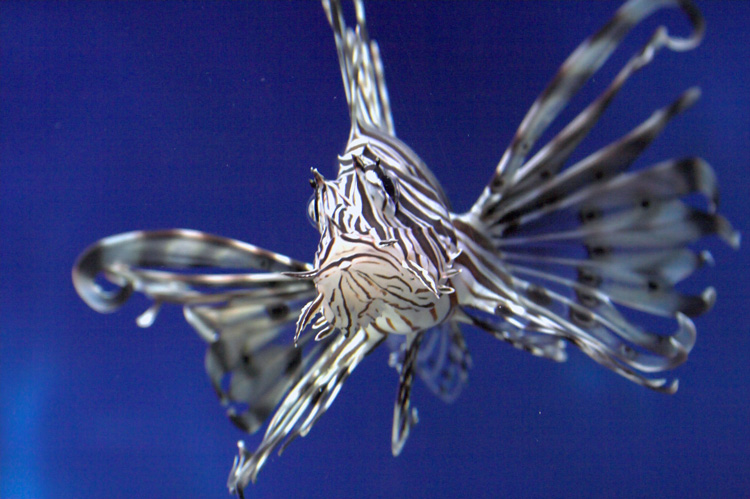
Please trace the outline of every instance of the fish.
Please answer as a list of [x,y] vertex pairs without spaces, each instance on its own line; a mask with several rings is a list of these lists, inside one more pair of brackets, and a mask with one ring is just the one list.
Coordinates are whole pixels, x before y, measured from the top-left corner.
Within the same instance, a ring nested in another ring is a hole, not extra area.
[[[165,304],[182,306],[184,318],[208,345],[204,368],[231,422],[251,435],[267,424],[263,439],[253,452],[241,440],[227,483],[230,492],[241,496],[274,451],[282,452],[296,438],[307,434],[335,400],[344,382],[369,353],[384,344],[390,351],[387,364],[398,373],[398,385],[392,423],[391,451],[398,456],[419,416],[410,401],[415,377],[445,402],[454,402],[466,384],[472,361],[463,332],[480,330],[535,356],[563,362],[569,343],[600,364],[635,383],[663,393],[676,393],[679,380],[660,374],[684,364],[697,339],[693,318],[710,310],[717,296],[712,286],[695,295],[681,292],[676,285],[713,260],[708,251],[695,249],[695,243],[712,234],[737,249],[741,236],[718,211],[719,197],[716,173],[704,159],[688,156],[634,168],[638,158],[671,120],[696,103],[701,91],[692,87],[621,137],[575,162],[569,159],[631,76],[653,61],[660,50],[689,51],[700,43],[706,27],[699,10],[689,0],[628,0],[608,23],[574,50],[530,108],[472,208],[456,214],[438,180],[413,149],[397,138],[379,45],[368,34],[363,1],[354,0],[355,25],[347,25],[340,0],[322,0],[323,10],[332,29],[351,122],[347,145],[338,158],[338,173],[330,180],[313,167],[306,214],[321,236],[311,264],[241,241],[189,229],[135,231],[104,238],[85,249],[73,265],[72,280],[77,293],[95,312],[116,312],[135,292],[149,297],[152,305],[135,320],[140,327],[150,327]],[[572,98],[608,59],[631,29],[659,9],[680,8],[693,28],[687,37],[675,37],[662,25],[626,63],[602,92],[542,146],[538,142]],[[671,319],[674,331],[652,331],[636,320],[639,313]]]

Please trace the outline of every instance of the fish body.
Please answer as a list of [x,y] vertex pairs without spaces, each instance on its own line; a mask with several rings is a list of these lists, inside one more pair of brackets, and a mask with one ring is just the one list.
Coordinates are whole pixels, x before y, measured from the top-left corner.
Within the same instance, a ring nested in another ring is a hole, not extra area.
[[[305,436],[334,400],[345,380],[368,353],[384,343],[391,349],[389,363],[399,374],[393,420],[392,453],[399,454],[418,416],[409,399],[415,376],[446,402],[454,400],[464,386],[471,363],[462,328],[470,325],[535,355],[563,362],[570,343],[594,360],[630,380],[655,390],[673,394],[678,382],[653,375],[684,363],[697,337],[691,317],[708,311],[716,298],[712,287],[694,296],[680,292],[674,286],[712,258],[690,246],[704,236],[715,235],[737,248],[740,237],[719,212],[716,174],[703,159],[691,157],[668,160],[637,170],[630,166],[670,120],[694,104],[700,91],[690,89],[619,139],[570,165],[569,158],[631,75],[650,63],[661,49],[688,50],[698,45],[705,29],[700,12],[687,0],[628,0],[611,20],[573,52],[528,112],[475,204],[465,213],[455,213],[436,177],[412,149],[396,137],[379,48],[368,36],[362,1],[355,0],[356,27],[346,25],[339,1],[323,0],[323,7],[333,31],[351,120],[349,140],[339,159],[338,176],[329,180],[313,168],[307,214],[321,235],[313,263],[305,263],[246,243],[190,230],[140,231],[108,237],[87,248],[73,267],[73,282],[80,296],[98,312],[115,311],[136,291],[153,299],[153,305],[138,320],[139,326],[150,326],[163,303],[182,304],[185,318],[208,344],[206,371],[233,423],[252,434],[270,418],[262,443],[251,453],[242,441],[227,486],[241,495],[274,450],[283,450],[296,436]],[[546,144],[537,147],[537,140],[586,81],[601,67],[631,28],[660,7],[679,7],[694,28],[687,38],[672,37],[663,26],[632,56],[602,93]],[[677,327],[672,331],[650,331],[631,321],[628,309],[673,318]],[[697,194],[707,200],[703,209],[683,199]],[[96,281],[102,275],[116,287],[105,291]]]
[[[297,327],[298,336],[316,314],[322,314],[322,320],[315,324],[324,331],[341,330],[346,336],[359,329],[367,327],[372,334],[411,334],[423,331],[443,322],[452,311],[456,300],[450,297],[454,290],[446,284],[455,273],[453,263],[457,250],[449,212],[435,190],[424,186],[421,178],[406,176],[403,171],[404,157],[379,154],[366,145],[352,150],[342,160],[338,178],[327,182],[316,170],[311,184],[315,192],[307,212],[320,231],[321,237],[314,263],[316,271],[299,274],[301,278],[313,278],[318,295],[303,312]],[[431,201],[432,209],[423,209],[422,197]]]

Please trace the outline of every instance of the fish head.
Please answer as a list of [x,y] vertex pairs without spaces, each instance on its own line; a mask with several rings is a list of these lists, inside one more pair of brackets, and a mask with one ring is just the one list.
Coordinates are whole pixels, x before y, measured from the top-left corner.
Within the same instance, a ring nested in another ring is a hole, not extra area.
[[[314,270],[304,275],[312,279],[318,292],[318,298],[311,303],[310,313],[321,314],[327,327],[334,327],[346,333],[374,324],[381,331],[404,334],[431,326],[444,319],[450,307],[450,300],[445,297],[453,291],[441,278],[446,262],[418,254],[420,243],[428,239],[426,232],[434,231],[431,226],[414,224],[399,209],[399,181],[380,167],[380,162],[353,155],[353,167],[333,180],[327,180],[314,168],[311,183],[315,191],[308,206],[308,216],[320,233],[320,241],[315,255]],[[301,318],[303,327],[311,318]],[[438,253],[430,249],[431,255]]]

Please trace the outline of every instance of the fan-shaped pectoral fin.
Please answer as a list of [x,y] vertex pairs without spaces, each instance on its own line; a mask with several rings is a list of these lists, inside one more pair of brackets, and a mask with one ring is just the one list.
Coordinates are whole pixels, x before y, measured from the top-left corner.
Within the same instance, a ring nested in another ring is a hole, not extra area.
[[[319,342],[308,342],[313,351],[310,356],[302,361],[303,367],[292,387],[286,392],[268,426],[262,442],[254,452],[249,452],[242,443],[239,454],[235,461],[228,480],[228,486],[231,493],[238,493],[251,482],[255,482],[258,473],[274,450],[282,451],[297,437],[307,435],[313,426],[332,404],[343,384],[362,359],[379,345],[385,337],[378,332],[368,333],[363,329],[359,329],[347,338],[343,335],[332,335]],[[300,339],[300,346],[312,336],[313,332],[307,332]]]

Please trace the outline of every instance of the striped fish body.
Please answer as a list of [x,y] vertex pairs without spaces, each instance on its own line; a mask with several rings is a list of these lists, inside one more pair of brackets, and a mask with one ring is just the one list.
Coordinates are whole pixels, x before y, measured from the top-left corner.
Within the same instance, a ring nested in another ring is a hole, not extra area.
[[[563,362],[568,343],[623,377],[656,391],[675,393],[678,381],[657,376],[683,363],[696,342],[696,330],[691,318],[710,310],[716,296],[712,287],[691,295],[675,287],[712,258],[708,252],[692,249],[703,236],[716,235],[735,248],[740,237],[718,211],[718,186],[713,169],[700,158],[684,157],[633,170],[631,166],[666,124],[697,101],[699,91],[692,88],[609,145],[570,165],[568,161],[631,75],[648,65],[662,48],[683,52],[698,45],[705,29],[701,13],[687,0],[629,0],[600,31],[581,43],[531,107],[475,204],[464,214],[453,213],[443,189],[422,160],[396,137],[378,44],[369,39],[362,1],[354,0],[356,27],[347,27],[339,0],[323,0],[323,7],[333,31],[351,120],[349,139],[333,181],[312,170],[314,194],[306,210],[321,236],[312,265],[242,242],[189,230],[141,231],[108,237],[87,248],[74,265],[73,282],[81,298],[100,313],[118,309],[135,290],[153,299],[153,306],[137,319],[140,326],[151,325],[162,303],[182,304],[186,320],[209,345],[205,369],[232,422],[252,434],[270,418],[263,440],[253,453],[241,442],[228,481],[229,490],[239,493],[254,480],[272,452],[307,434],[337,396],[343,383],[364,357],[385,342],[391,349],[389,364],[398,371],[398,390],[394,407],[391,446],[394,456],[400,453],[418,414],[409,404],[413,380],[418,377],[439,397],[452,402],[464,387],[471,362],[461,328],[468,324],[535,355]],[[681,8],[693,28],[688,38],[673,37],[660,26],[601,93],[543,147],[536,143],[579,89],[596,73],[635,25],[661,7]],[[651,332],[632,318],[644,313],[671,319],[677,329]],[[105,290],[96,281],[103,277],[115,287]]]
[[442,202],[440,187],[430,185],[398,150],[409,151],[398,139],[372,132],[379,137],[377,148],[351,146],[341,160],[339,175],[334,181],[327,181],[314,169],[311,184],[315,191],[307,211],[322,235],[314,262],[315,271],[289,275],[313,279],[318,294],[300,316],[297,331],[298,335],[318,313],[322,317],[313,325],[321,337],[338,329],[346,335],[363,328],[374,334],[409,334],[426,330],[444,321],[450,314],[457,302],[448,280],[456,273],[453,264],[457,251],[448,208]]
[[[451,299],[449,295],[432,289],[430,285],[440,278],[434,271],[430,276],[430,269],[414,269],[405,264],[407,256],[397,244],[386,242],[387,247],[377,247],[384,243],[372,235],[354,237],[342,235],[330,241],[329,259],[320,263],[320,271],[313,280],[320,297],[322,314],[329,325],[338,329],[348,335],[361,328],[369,328],[382,334],[400,334],[415,333],[432,327],[443,321],[451,310]],[[403,237],[402,231],[394,231],[398,237]]]

